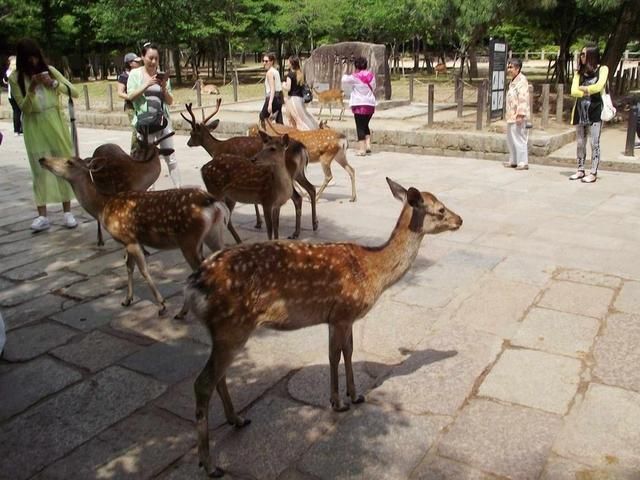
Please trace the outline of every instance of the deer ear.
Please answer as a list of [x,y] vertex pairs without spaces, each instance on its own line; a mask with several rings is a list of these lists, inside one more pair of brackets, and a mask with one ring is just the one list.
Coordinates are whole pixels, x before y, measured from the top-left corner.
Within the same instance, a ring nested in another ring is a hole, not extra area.
[[220,122],[220,120],[218,119],[213,120],[213,121],[206,125],[207,129],[211,130],[215,130],[218,126]]
[[424,202],[422,195],[418,190],[413,187],[410,187],[407,193],[407,200],[409,204],[410,205],[415,208],[421,206],[425,203]]
[[407,195],[406,189],[399,184],[390,179],[391,178],[386,177],[387,182],[395,198],[402,202],[406,201]]
[[271,137],[265,132],[261,130],[258,131],[258,132],[263,142],[264,143],[268,143],[271,139]]
[[287,148],[289,144],[289,136],[290,135],[286,134],[282,137],[282,145],[285,147],[283,148]]

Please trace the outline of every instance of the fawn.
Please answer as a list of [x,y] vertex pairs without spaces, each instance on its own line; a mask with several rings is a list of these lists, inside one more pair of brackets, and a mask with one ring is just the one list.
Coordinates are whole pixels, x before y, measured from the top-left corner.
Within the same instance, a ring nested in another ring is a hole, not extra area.
[[[264,144],[263,149],[251,159],[239,155],[225,154],[214,155],[211,160],[201,168],[201,174],[207,190],[218,200],[224,200],[232,213],[236,202],[259,204],[263,205],[263,211],[269,239],[278,238],[280,208],[293,194],[293,181],[286,167],[285,158],[289,140],[287,134],[281,139],[273,139],[268,135],[260,133]],[[232,226],[229,220],[228,227],[230,231],[234,231]]]
[[355,171],[352,166],[348,163],[346,156],[346,151],[348,147],[348,142],[345,135],[329,128],[325,128],[308,131],[301,131],[280,125],[275,126],[271,121],[267,119],[264,125],[265,131],[272,135],[282,135],[286,133],[292,138],[304,144],[309,152],[309,161],[312,163],[320,162],[324,175],[324,181],[317,193],[316,200],[320,197],[326,187],[333,177],[330,165],[333,160],[339,163],[347,172],[351,178],[352,193],[350,201],[356,201]]
[[[92,156],[85,160],[90,170],[91,180],[104,195],[113,195],[120,192],[135,191],[145,191],[154,184],[161,172],[160,155],[169,155],[173,153],[173,149],[158,148],[159,143],[176,132],[172,132],[151,143],[148,142],[148,135],[144,134],[142,140],[138,142],[138,147],[130,156],[121,147],[115,144],[104,144],[95,149]],[[85,208],[98,222],[98,245],[103,247],[104,243],[101,226],[94,208],[89,209]]]
[[[248,158],[255,157],[263,148],[264,144],[261,138],[257,136],[233,137],[223,141],[216,139],[211,132],[219,126],[219,119],[207,123],[219,110],[221,101],[219,98],[216,110],[201,123],[198,123],[192,109],[192,104],[185,105],[186,109],[190,115],[191,119],[182,114],[183,119],[191,126],[190,138],[187,143],[189,147],[202,146],[212,157],[219,154],[235,154]],[[291,139],[285,155],[286,167],[292,179],[302,186],[308,194],[310,199],[312,212],[312,227],[315,232],[318,227],[316,208],[316,190],[313,184],[307,179],[305,170],[309,160],[309,155],[306,148],[301,143]],[[294,232],[289,238],[299,238],[301,226],[302,196],[294,189],[291,198],[294,204],[296,213],[296,223]],[[237,243],[241,243],[240,239],[231,222],[227,225]],[[261,227],[260,213],[256,204],[256,229]]]
[[332,108],[332,104],[337,103],[341,109],[339,117],[339,121],[341,121],[345,108],[343,101],[343,97],[344,93],[341,89],[337,88],[330,89],[323,91],[318,91],[317,89],[313,88],[314,93],[317,95],[317,98],[320,105],[320,109],[318,114],[318,118],[320,119],[323,107],[326,105],[328,105],[330,112],[330,119],[333,120]]
[[210,470],[208,416],[210,398],[215,387],[222,401],[227,422],[241,428],[250,422],[236,414],[226,385],[226,370],[256,328],[266,327],[278,330],[292,330],[327,322],[329,329],[330,398],[333,410],[344,411],[350,407],[340,401],[338,385],[338,367],[341,354],[344,358],[347,392],[352,403],[364,402],[364,397],[356,392],[351,360],[353,348],[352,325],[372,308],[384,290],[401,278],[415,259],[424,235],[456,230],[462,226],[462,218],[444,206],[433,194],[412,188],[407,189],[387,178],[392,193],[403,205],[399,218],[387,242],[377,247],[368,247],[352,243],[307,244],[281,241],[238,246],[208,257],[188,279],[185,289],[185,303],[208,330],[212,341],[211,355],[195,382],[199,462],[212,477],[224,474],[217,466]]
[[141,192],[123,192],[112,195],[104,195],[92,181],[90,170],[82,159],[45,157],[39,160],[41,165],[70,183],[80,204],[98,218],[115,240],[125,246],[128,277],[128,287],[123,306],[129,306],[133,299],[133,272],[135,263],[147,282],[161,308],[159,314],[166,312],[165,301],[153,282],[148,272],[143,252],[143,244],[158,249],[180,249],[192,270],[197,269],[202,259],[202,244],[206,243],[212,253],[224,247],[223,230],[230,214],[224,203],[216,202],[213,196],[203,190],[191,188]]

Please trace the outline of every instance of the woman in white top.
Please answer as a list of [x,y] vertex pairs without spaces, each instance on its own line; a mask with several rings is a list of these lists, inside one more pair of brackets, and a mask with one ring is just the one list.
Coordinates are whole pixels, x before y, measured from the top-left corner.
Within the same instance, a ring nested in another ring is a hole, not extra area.
[[283,123],[282,110],[283,101],[282,86],[279,71],[274,67],[276,56],[272,53],[268,53],[263,56],[263,64],[266,71],[265,76],[265,102],[259,116],[261,123],[266,119],[274,115],[276,116],[276,122],[281,124]]
[[8,79],[12,72],[16,70],[16,56],[10,56],[8,60],[9,60],[9,66],[6,72],[5,79],[2,80],[8,86],[8,98],[12,108],[13,112],[13,121],[14,135],[17,136],[22,135],[22,128],[21,117],[22,113],[20,108],[15,100],[12,95],[11,86],[8,82]]
[[375,74],[367,70],[367,60],[363,57],[357,57],[354,61],[355,71],[350,75],[343,75],[342,80],[343,89],[347,86],[351,88],[350,102],[350,106],[354,115],[356,125],[358,144],[358,150],[356,155],[363,156],[371,153],[371,133],[369,127],[369,123],[375,111],[376,102],[375,93],[376,85]]

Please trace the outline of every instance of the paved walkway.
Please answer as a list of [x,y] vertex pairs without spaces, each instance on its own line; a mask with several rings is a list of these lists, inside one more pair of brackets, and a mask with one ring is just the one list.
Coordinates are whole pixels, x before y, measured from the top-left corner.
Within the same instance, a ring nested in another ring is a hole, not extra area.
[[[335,165],[335,181],[318,205],[320,228],[311,232],[308,203],[304,204],[302,241],[347,240],[373,245],[383,243],[394,225],[401,206],[390,194],[384,176],[434,193],[465,219],[462,230],[426,238],[410,273],[384,294],[373,311],[355,326],[354,357],[357,385],[368,401],[340,415],[329,410],[326,326],[290,332],[258,331],[227,374],[235,406],[254,422],[239,432],[224,424],[217,398],[211,409],[212,443],[216,462],[235,479],[639,479],[640,473],[640,193],[637,175],[604,171],[595,185],[568,182],[569,168],[535,166],[526,173],[503,168],[495,162],[386,153],[360,158],[348,153],[357,174],[358,202],[349,203],[349,177]],[[74,232],[62,229],[60,207],[52,214],[53,229],[33,236],[28,228],[34,214],[22,140],[9,135],[0,149],[0,306],[8,328],[8,342],[0,368],[0,479],[198,478],[192,384],[208,354],[207,335],[191,317],[182,323],[171,319],[181,303],[181,286],[189,271],[178,252],[153,252],[148,262],[170,305],[170,315],[160,317],[141,278],[136,279],[136,304],[121,308],[126,277],[121,248],[110,239],[102,249],[95,245],[95,223],[76,205],[74,211],[82,222]],[[185,184],[200,184],[198,168],[208,159],[204,151],[186,148],[186,137],[176,136],[176,146]],[[86,156],[99,144],[112,141],[127,145],[128,132],[80,129],[81,149]],[[253,230],[252,206],[242,206],[233,214],[241,236],[248,241],[266,239],[266,233]],[[291,206],[282,215],[284,233],[294,228]],[[318,185],[322,175],[317,165],[309,166],[310,179]],[[158,187],[170,186],[165,171]]]

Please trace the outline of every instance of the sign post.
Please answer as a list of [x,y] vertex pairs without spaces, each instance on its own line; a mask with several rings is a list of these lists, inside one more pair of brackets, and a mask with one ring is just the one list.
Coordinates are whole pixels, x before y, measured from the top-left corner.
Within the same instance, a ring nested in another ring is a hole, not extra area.
[[490,121],[504,118],[505,100],[505,82],[508,51],[506,41],[492,38],[490,42],[490,63],[489,68],[490,90],[490,105],[488,117]]

